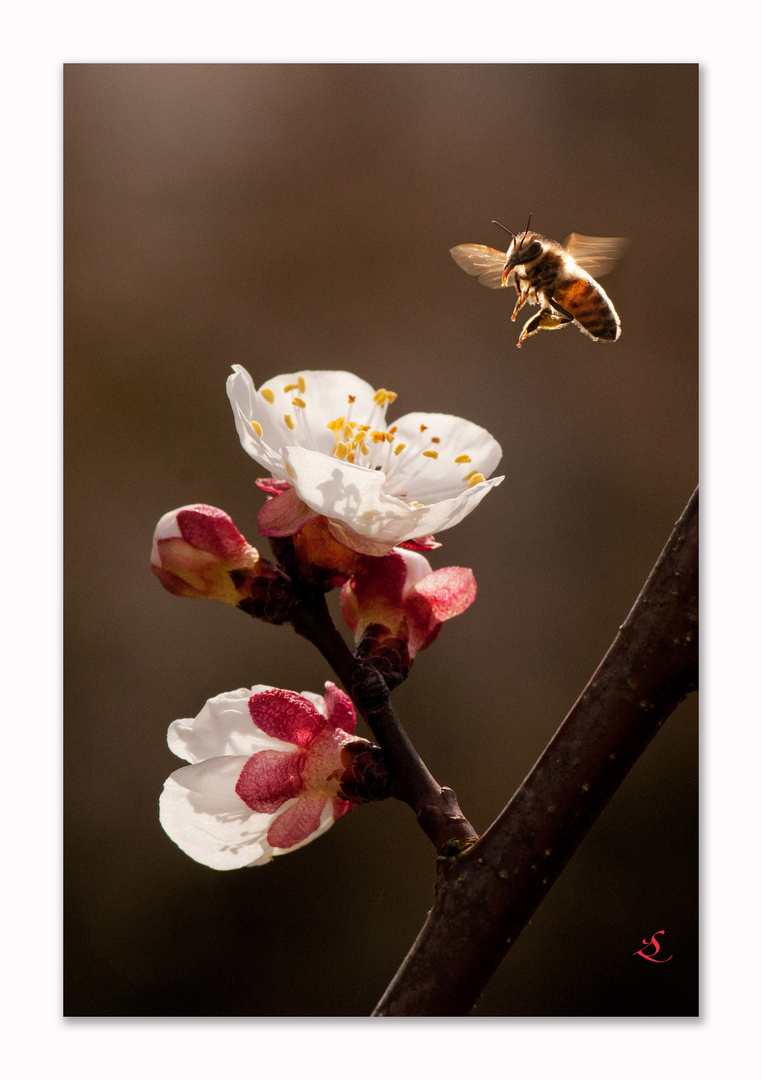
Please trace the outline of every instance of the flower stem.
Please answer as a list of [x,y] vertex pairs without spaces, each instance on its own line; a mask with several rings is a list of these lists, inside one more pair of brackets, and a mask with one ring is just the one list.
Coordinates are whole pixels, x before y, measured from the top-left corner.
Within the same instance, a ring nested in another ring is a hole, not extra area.
[[316,646],[349,693],[383,751],[392,774],[392,796],[409,804],[416,814],[421,827],[434,844],[438,854],[444,855],[461,850],[477,839],[477,834],[460,810],[455,794],[450,788],[440,786],[431,774],[406,733],[392,704],[389,690],[383,677],[369,662],[354,656],[333,622],[322,590],[305,587],[299,590],[300,597],[291,619],[296,632]]

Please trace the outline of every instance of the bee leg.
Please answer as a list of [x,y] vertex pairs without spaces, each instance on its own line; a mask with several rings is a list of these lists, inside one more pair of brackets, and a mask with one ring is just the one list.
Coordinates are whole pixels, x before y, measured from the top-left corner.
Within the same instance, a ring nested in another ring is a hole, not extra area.
[[528,337],[533,335],[543,329],[554,330],[558,329],[566,325],[573,320],[565,318],[559,318],[555,313],[547,309],[543,309],[527,321],[524,327],[519,339],[517,343],[517,347],[521,348],[522,344]]
[[513,312],[511,317],[511,321],[515,321],[517,316],[519,312],[526,303],[528,298],[528,289],[527,292],[523,295],[520,293]]
[[565,317],[564,322],[574,320],[574,316],[566,309],[557,302],[551,297],[546,297],[550,305],[558,312]]

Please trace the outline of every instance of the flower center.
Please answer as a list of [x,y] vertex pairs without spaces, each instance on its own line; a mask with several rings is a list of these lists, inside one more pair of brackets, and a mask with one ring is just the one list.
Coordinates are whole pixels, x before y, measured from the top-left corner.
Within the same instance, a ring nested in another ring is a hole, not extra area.
[[[348,394],[344,413],[338,415],[326,425],[334,440],[332,455],[342,461],[383,472],[386,478],[385,490],[399,499],[408,499],[407,492],[413,482],[443,454],[442,439],[424,423],[412,436],[408,431],[404,442],[398,436],[398,424],[386,426],[386,410],[398,397],[397,393],[381,388],[373,394],[373,407],[361,419],[369,422],[361,422],[352,416],[356,395]],[[290,409],[282,415],[288,432],[293,432],[297,444],[316,449],[309,427],[309,388],[303,376],[298,376],[281,388],[290,398]],[[459,476],[459,481],[468,488],[485,480],[481,472],[472,469]],[[467,452],[452,456],[451,464],[457,467],[472,462]],[[268,405],[276,406],[276,399],[271,389],[265,388],[259,391]],[[262,426],[252,419],[251,426],[258,437],[263,438]]]

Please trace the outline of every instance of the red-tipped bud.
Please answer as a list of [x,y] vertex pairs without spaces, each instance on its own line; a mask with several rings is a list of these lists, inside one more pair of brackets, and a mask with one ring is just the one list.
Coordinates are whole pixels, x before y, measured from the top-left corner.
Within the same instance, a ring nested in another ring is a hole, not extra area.
[[341,601],[343,617],[370,660],[373,656],[372,649],[400,650],[400,643],[406,643],[410,663],[417,652],[431,644],[440,631],[442,623],[467,609],[476,597],[476,583],[471,569],[450,566],[433,572],[426,559],[419,553],[398,548],[381,558],[365,557],[361,567],[342,588]]
[[210,506],[198,504],[180,508],[164,515],[155,528],[151,557],[151,568],[164,587],[176,596],[215,599],[236,605],[251,595],[251,587],[254,580],[262,576],[270,577],[277,573],[244,538],[226,512]]

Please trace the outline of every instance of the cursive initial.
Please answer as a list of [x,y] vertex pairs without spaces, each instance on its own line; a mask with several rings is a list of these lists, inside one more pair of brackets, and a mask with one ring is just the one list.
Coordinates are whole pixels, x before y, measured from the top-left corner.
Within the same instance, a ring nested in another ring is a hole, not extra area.
[[638,950],[632,955],[639,955],[648,960],[658,963],[668,962],[668,960],[672,959],[672,955],[665,959],[657,960],[656,955],[660,950],[660,944],[656,939],[658,934],[664,934],[665,930],[661,930],[653,934],[650,940],[643,938],[643,945],[647,947],[652,945],[654,950],[652,954],[648,954],[643,950]]

